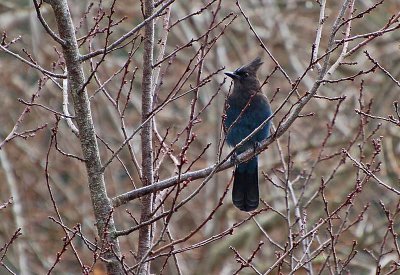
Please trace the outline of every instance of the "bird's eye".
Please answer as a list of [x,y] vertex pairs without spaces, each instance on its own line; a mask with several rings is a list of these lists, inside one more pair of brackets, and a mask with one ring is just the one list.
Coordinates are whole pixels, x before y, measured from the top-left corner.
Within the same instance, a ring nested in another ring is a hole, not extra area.
[[246,77],[250,74],[247,72],[239,71],[237,74],[241,77],[245,78]]

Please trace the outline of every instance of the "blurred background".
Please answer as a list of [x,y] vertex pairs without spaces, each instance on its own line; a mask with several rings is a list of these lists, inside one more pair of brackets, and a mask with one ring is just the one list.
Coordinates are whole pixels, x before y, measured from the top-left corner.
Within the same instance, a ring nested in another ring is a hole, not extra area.
[[[379,265],[383,272],[396,272],[399,265],[398,231],[399,193],[384,187],[364,170],[368,169],[386,185],[400,189],[400,125],[394,102],[400,99],[400,85],[389,77],[400,80],[399,32],[395,21],[392,30],[375,37],[344,58],[329,79],[338,81],[321,85],[317,96],[308,103],[289,130],[260,155],[259,180],[263,211],[252,216],[233,207],[229,192],[223,197],[232,176],[232,168],[215,174],[196,195],[170,217],[167,236],[163,236],[155,250],[175,240],[191,236],[162,252],[176,251],[175,257],[157,257],[151,262],[154,274],[252,274],[266,272],[306,232],[313,232],[306,238],[310,247],[306,249],[301,241],[272,269],[272,273],[322,273],[375,274]],[[234,1],[183,1],[177,1],[156,20],[155,49],[155,108],[168,101],[155,115],[154,152],[155,181],[175,176],[179,170],[173,159],[185,160],[180,172],[199,170],[214,164],[227,155],[229,149],[223,142],[222,118],[225,98],[231,87],[231,81],[225,78],[223,71],[233,70],[259,56],[264,60],[258,75],[274,110],[280,108],[273,120],[275,126],[279,126],[298,99],[295,95],[285,100],[298,78],[298,94],[302,96],[311,89],[317,78],[319,68],[309,67],[320,16],[320,1],[300,1],[256,0],[240,1],[241,11]],[[28,274],[42,274],[51,268],[63,246],[64,229],[50,218],[56,215],[46,182],[45,169],[48,164],[49,183],[64,224],[71,228],[79,224],[85,237],[93,242],[97,235],[84,163],[59,152],[81,156],[80,140],[74,135],[64,119],[57,122],[56,116],[42,105],[63,113],[62,81],[40,81],[42,74],[1,50],[0,55],[0,143],[7,137],[17,122],[19,135],[2,145],[0,152],[0,204],[6,203],[13,196],[13,202],[0,209],[0,253],[3,263],[19,275],[23,264]],[[120,48],[106,55],[103,61],[100,55],[84,63],[86,76],[93,75],[87,87],[103,162],[109,159],[115,149],[141,124],[142,41],[140,32]],[[12,42],[7,49],[58,73],[63,73],[64,62],[61,49],[44,30],[30,1],[0,1],[0,25],[3,45]],[[112,11],[112,1],[74,1],[68,1],[79,39],[81,54],[85,54],[115,40],[143,21],[140,1],[117,0]],[[130,141],[131,151],[126,146],[105,172],[107,190],[110,198],[141,186],[135,159],[140,164],[140,133]],[[380,31],[400,9],[400,0],[387,0],[380,4],[370,0],[355,1],[354,15],[372,8],[363,17],[352,20],[350,37]],[[114,210],[118,230],[132,227],[140,216],[140,202],[135,200]],[[319,51],[319,56],[325,53],[332,25],[343,1],[327,1]],[[78,274],[82,271],[73,252],[69,248],[54,268],[53,274]],[[81,237],[75,237],[74,242],[79,259],[87,266],[94,265],[95,275],[104,272],[102,264],[93,262],[93,255]],[[119,239],[127,263],[133,265],[138,236],[136,231]],[[183,201],[202,184],[201,178],[183,186],[176,201]],[[288,80],[263,48],[246,20],[245,15],[261,40],[293,82]],[[50,6],[43,4],[41,11],[50,26],[57,30]],[[175,194],[160,193],[155,199],[164,199],[162,212],[173,204]],[[22,234],[5,251],[4,247],[20,226]],[[367,73],[375,64],[364,54],[365,49],[387,72],[377,68]],[[155,241],[161,235],[165,220],[155,223]],[[349,41],[348,50],[355,48],[368,36]],[[19,120],[29,101],[35,93],[35,103],[43,106],[32,106]],[[343,47],[339,46],[332,54],[330,66],[338,59]],[[113,19],[112,33],[107,37],[108,16],[111,12]],[[255,267],[241,268],[240,255]],[[49,142],[55,131],[59,151]],[[337,34],[338,41],[344,37],[345,25]],[[121,103],[114,107],[110,97]],[[74,113],[71,101],[68,112]],[[158,1],[157,8],[166,1]],[[1,274],[8,272],[0,267]]]

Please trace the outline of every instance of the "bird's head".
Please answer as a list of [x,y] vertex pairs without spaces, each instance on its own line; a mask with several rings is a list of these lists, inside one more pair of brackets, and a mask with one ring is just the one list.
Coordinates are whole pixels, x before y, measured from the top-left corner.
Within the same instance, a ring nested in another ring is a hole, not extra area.
[[226,75],[233,79],[235,87],[235,89],[247,88],[247,90],[250,90],[259,89],[260,85],[257,76],[257,72],[259,68],[263,62],[262,62],[260,57],[258,57],[248,64],[240,67],[234,71],[232,72],[225,72],[225,76]]

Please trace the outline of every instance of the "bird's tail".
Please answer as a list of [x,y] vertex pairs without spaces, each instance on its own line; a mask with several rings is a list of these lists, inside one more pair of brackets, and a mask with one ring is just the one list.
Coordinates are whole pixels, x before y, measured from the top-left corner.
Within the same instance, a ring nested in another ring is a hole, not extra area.
[[248,161],[240,164],[236,167],[234,177],[233,187],[232,194],[232,200],[234,205],[241,210],[246,212],[251,211],[257,209],[259,202],[258,172],[258,161],[256,156]]

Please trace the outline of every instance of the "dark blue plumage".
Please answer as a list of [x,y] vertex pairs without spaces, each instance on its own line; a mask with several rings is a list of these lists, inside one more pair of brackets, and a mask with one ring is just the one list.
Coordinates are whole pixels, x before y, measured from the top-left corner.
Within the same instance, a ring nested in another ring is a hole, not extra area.
[[[250,64],[243,66],[232,72],[224,73],[233,79],[234,83],[234,87],[232,93],[228,96],[225,108],[226,118],[224,121],[224,126],[227,132],[227,143],[231,146],[235,146],[244,139],[265,121],[271,114],[271,109],[267,99],[262,93],[260,89],[260,84],[256,74],[258,69],[262,63],[260,58],[255,58]],[[258,175],[258,161],[257,156],[245,162],[240,164],[235,169],[232,197],[233,204],[242,211],[251,211],[257,209],[259,202]],[[268,137],[269,133],[270,123],[267,123],[264,127],[257,132],[252,138],[237,149],[236,153],[242,153]]]

